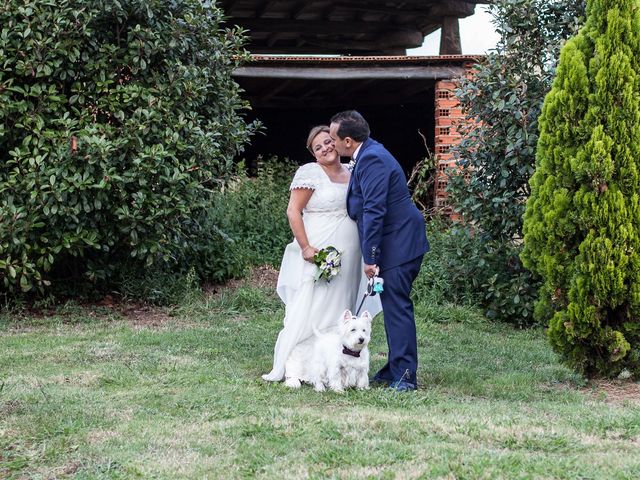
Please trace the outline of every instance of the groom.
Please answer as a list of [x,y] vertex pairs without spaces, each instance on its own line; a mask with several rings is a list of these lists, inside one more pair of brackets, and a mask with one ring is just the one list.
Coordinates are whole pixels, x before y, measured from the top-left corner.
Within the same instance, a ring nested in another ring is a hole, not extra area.
[[416,330],[412,302],[410,296],[412,285],[419,271],[423,256],[429,249],[423,217],[412,201],[408,190],[404,173],[397,161],[381,144],[369,137],[370,130],[367,122],[358,112],[352,110],[336,114],[331,118],[330,133],[340,156],[351,156],[355,163],[348,189],[347,206],[349,216],[357,222],[365,273],[370,278],[378,269],[384,280],[384,291],[381,295],[389,354],[387,364],[374,376],[373,381],[386,383],[396,391],[416,390],[417,353]]

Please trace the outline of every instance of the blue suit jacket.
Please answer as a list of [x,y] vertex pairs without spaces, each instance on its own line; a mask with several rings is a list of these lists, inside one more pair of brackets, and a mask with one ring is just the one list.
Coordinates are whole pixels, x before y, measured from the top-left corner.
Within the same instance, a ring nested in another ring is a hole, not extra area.
[[381,144],[368,137],[363,143],[356,159],[356,165],[352,173],[347,196],[347,209],[350,217],[357,222],[364,262],[368,264],[376,264],[382,269],[395,267],[418,257],[430,250],[426,236],[424,218],[411,199],[404,173],[397,161]]

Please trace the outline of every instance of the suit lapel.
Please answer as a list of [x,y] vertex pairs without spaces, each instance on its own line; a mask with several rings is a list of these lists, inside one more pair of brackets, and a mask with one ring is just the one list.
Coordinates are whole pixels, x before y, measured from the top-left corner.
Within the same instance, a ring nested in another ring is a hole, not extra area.
[[356,162],[356,167],[361,163],[360,161],[364,155],[366,151],[372,144],[373,140],[369,137],[365,139],[365,140],[361,146],[358,155]]
[[355,172],[355,165],[353,169],[352,169],[348,187],[347,194],[347,199],[348,199],[351,193],[354,182]]
[[359,173],[359,169],[362,162],[361,161],[363,154],[366,149],[371,143],[371,139],[367,138],[363,143],[359,150],[357,160],[356,158],[356,163],[351,174],[347,194],[347,202],[348,204],[348,199],[352,192],[353,185],[356,180],[357,173]]

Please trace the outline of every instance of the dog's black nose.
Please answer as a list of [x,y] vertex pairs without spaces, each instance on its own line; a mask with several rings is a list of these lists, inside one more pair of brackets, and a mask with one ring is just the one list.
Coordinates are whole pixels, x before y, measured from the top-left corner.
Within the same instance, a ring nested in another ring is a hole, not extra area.
[[360,344],[364,342],[364,338],[360,337],[359,340],[359,342]]

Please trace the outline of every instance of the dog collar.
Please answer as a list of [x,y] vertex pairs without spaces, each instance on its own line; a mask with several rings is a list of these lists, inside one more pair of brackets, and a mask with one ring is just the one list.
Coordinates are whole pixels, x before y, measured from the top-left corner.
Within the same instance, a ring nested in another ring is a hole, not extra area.
[[358,351],[354,351],[350,349],[345,346],[343,346],[343,350],[342,353],[353,357],[359,358],[360,356],[360,352]]

